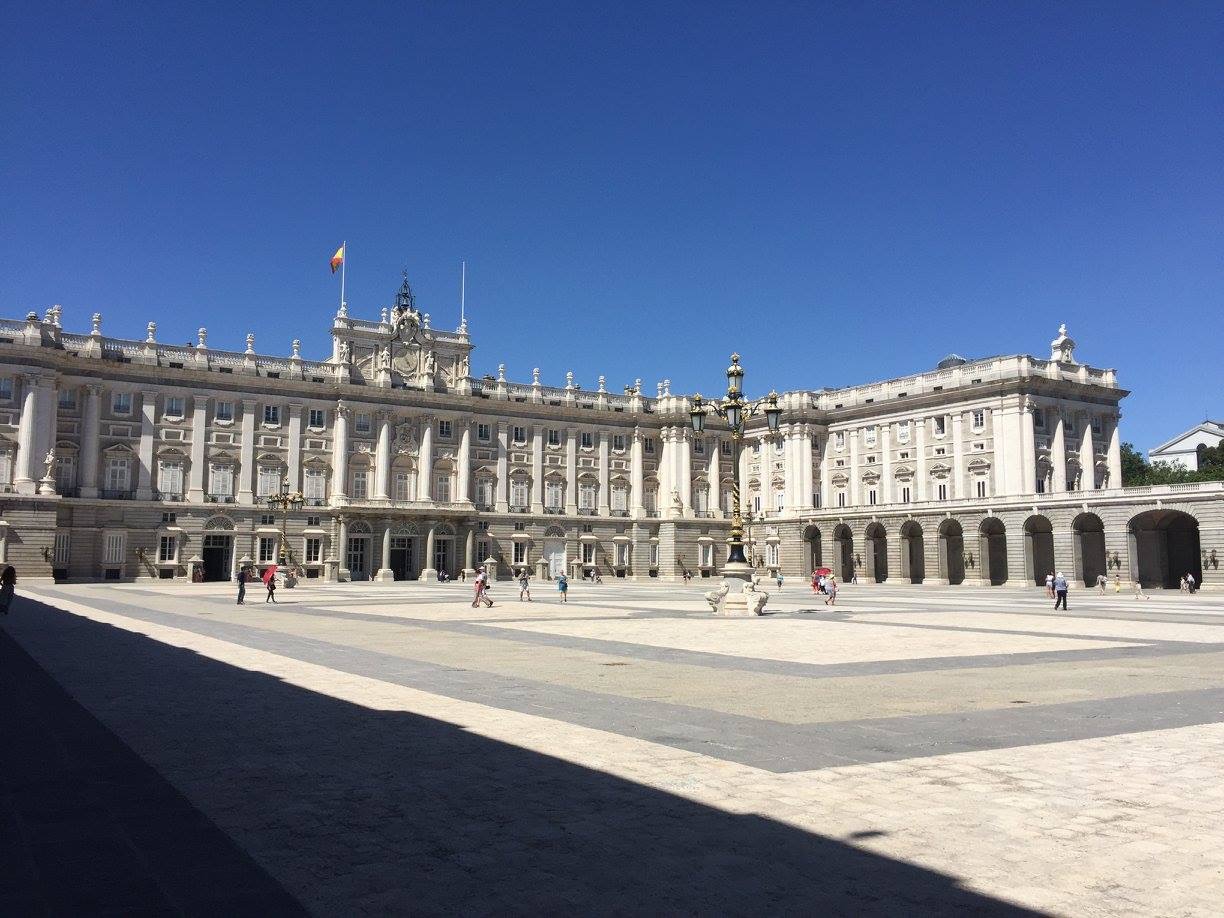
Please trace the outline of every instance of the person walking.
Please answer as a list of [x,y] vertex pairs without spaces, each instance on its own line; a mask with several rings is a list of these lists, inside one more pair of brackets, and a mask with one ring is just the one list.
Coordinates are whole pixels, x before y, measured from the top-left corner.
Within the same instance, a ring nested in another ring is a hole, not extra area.
[[1105,595],[1106,591],[1107,579],[1104,574],[1099,574],[1096,581],[1100,595]]
[[1053,587],[1057,598],[1056,599],[1054,608],[1056,612],[1061,605],[1063,611],[1067,611],[1068,582],[1062,572],[1058,572],[1053,581]]
[[7,616],[14,598],[16,579],[15,568],[9,564],[0,575],[0,614]]
[[567,603],[568,579],[564,573],[562,573],[557,576],[557,588],[562,603]]
[[247,569],[243,566],[239,571],[237,576],[238,586],[237,604],[241,605],[245,603],[246,584],[248,579]]
[[837,584],[834,577],[831,575],[824,579],[825,606],[835,605],[837,593]]
[[1186,576],[1186,580],[1188,588],[1188,592],[1192,594],[1196,591],[1197,585],[1196,579],[1192,573],[1187,572]]
[[493,603],[487,592],[487,574],[483,566],[477,569],[477,573],[474,579],[474,598],[472,604],[473,608],[479,607],[481,601],[485,602],[488,607],[492,607]]
[[812,592],[815,594],[819,592],[819,575],[814,571],[812,574],[811,580]]
[[1114,577],[1114,581],[1115,593],[1120,593],[1121,586],[1120,577],[1119,573],[1115,573]]
[[1133,582],[1133,595],[1135,599],[1139,599],[1150,600],[1150,597],[1143,593],[1142,586],[1140,581],[1137,577]]
[[776,585],[779,591],[782,589],[784,579],[782,574],[780,570],[776,574]]
[[524,596],[527,602],[532,601],[529,585],[529,577],[527,568],[522,568],[520,572],[518,580],[520,588],[520,601],[524,600]]
[[1055,598],[1054,591],[1054,572],[1048,572],[1045,578],[1045,584],[1048,598],[1053,599]]
[[278,601],[275,599],[276,583],[276,579],[274,574],[266,578],[267,595],[265,601],[266,603],[270,602],[275,604]]

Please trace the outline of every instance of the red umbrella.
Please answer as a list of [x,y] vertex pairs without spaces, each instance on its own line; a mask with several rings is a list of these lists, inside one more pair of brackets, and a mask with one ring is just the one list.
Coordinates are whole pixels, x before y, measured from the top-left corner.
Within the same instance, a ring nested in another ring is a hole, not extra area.
[[831,569],[825,567],[817,568],[814,573],[819,576],[827,576],[832,573]]
[[273,564],[265,570],[265,571],[261,577],[266,586],[275,575],[278,569],[277,565]]

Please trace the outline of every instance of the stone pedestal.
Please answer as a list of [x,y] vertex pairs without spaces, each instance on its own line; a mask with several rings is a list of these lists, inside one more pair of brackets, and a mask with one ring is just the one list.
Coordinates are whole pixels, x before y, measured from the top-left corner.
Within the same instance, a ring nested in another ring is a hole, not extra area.
[[376,573],[374,579],[379,582],[395,582],[394,571],[388,568],[380,568]]
[[49,474],[39,481],[37,492],[40,495],[55,495],[56,493],[54,477]]
[[727,617],[750,617],[762,614],[766,593],[745,592],[745,586],[752,583],[754,572],[749,564],[727,563],[722,571],[723,581],[728,587],[728,592],[720,604],[719,615]]
[[437,570],[433,568],[423,568],[420,573],[419,580],[422,582],[438,582]]

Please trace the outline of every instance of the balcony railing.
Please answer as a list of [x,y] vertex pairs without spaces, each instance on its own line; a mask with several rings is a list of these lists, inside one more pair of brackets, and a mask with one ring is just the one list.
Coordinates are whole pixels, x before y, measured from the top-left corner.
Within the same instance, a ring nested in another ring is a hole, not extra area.
[[545,514],[557,515],[564,513],[564,508],[561,506],[545,506],[543,509]]
[[697,518],[714,518],[714,512],[707,510],[696,510],[693,515]]
[[647,509],[645,512],[645,516],[648,518],[659,518],[661,513],[657,510],[651,509]]
[[594,516],[597,514],[597,510],[594,508],[579,508],[577,512],[581,516]]
[[529,512],[529,508],[526,506],[511,506],[508,508],[510,513],[526,514]]
[[204,499],[205,503],[218,503],[231,504],[236,502],[235,496],[231,495],[225,495],[205,494]]
[[101,499],[116,500],[132,500],[136,497],[134,490],[128,489],[101,489],[100,493]]
[[614,517],[618,517],[627,518],[629,515],[629,511],[624,509],[620,510],[611,510],[610,515]]
[[153,499],[169,502],[183,502],[185,498],[181,492],[175,492],[153,491]]

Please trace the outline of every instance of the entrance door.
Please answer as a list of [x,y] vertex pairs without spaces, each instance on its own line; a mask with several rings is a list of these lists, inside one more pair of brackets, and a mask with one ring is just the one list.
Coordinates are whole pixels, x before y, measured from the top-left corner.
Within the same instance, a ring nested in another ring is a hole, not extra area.
[[550,576],[555,577],[565,573],[566,561],[566,548],[563,540],[546,540],[544,546],[543,557],[547,564]]
[[433,562],[434,564],[434,569],[440,573],[445,571],[449,574],[452,574],[453,539],[446,537],[437,537],[435,541]]
[[205,581],[209,582],[230,580],[231,574],[232,536],[211,534],[204,537],[201,555],[203,559],[203,576]]
[[354,581],[363,581],[369,579],[369,572],[367,560],[368,554],[368,537],[349,537],[347,555],[348,562],[347,566],[350,573],[350,579]]
[[392,537],[391,544],[390,562],[395,581],[402,580],[415,579],[416,573],[414,562],[413,539],[409,537]]

